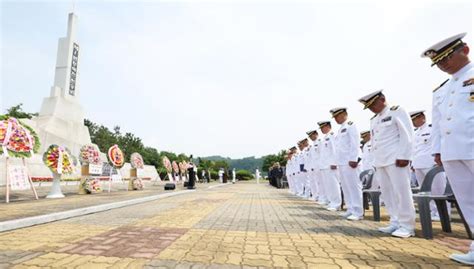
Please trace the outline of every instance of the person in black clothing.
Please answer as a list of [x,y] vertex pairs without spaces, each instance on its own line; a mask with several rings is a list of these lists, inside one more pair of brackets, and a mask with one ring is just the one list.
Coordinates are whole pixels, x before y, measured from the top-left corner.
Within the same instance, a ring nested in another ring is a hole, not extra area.
[[283,176],[283,170],[278,162],[274,163],[270,170],[269,175],[270,184],[275,187],[277,188],[281,188],[281,180]]
[[187,169],[188,171],[189,178],[187,188],[190,189],[195,189],[195,185],[196,171],[197,169],[195,165],[192,161],[192,156],[193,158],[192,154],[190,157],[190,161],[189,161]]

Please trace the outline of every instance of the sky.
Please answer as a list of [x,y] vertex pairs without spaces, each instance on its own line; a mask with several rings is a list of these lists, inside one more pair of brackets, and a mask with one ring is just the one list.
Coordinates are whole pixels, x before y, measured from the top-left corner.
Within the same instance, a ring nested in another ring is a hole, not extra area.
[[458,33],[467,32],[465,42],[473,44],[473,3],[469,1],[259,1],[74,1],[42,1],[0,0],[0,113],[21,102],[27,112],[38,112],[53,83],[58,39],[66,35],[68,13],[73,10],[78,17],[77,37],[81,50],[79,65],[80,72],[78,93],[87,118],[110,128],[117,125],[125,132],[130,132],[143,139],[144,144],[162,150],[201,156],[220,155],[235,158],[271,154],[290,147],[306,136],[304,132],[318,128],[316,122],[330,119],[329,110],[334,107],[347,107],[350,118],[361,131],[369,128],[370,111],[362,109],[358,98],[382,88],[390,105],[399,105],[408,111],[426,109],[430,119],[432,90],[450,76],[430,65],[430,60],[419,57],[422,51],[438,41]]

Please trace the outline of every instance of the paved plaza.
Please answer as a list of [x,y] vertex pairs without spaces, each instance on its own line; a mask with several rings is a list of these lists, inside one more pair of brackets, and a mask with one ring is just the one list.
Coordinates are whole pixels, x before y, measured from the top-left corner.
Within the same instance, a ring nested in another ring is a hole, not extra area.
[[290,195],[287,190],[278,190],[263,184],[239,183],[210,189],[201,187],[197,191],[141,204],[12,231],[0,233],[0,268],[243,268],[440,268],[459,268],[460,265],[449,260],[447,256],[457,250],[465,251],[469,242],[460,223],[453,223],[453,234],[448,235],[441,232],[439,224],[435,224],[434,229],[436,236],[433,241],[420,238],[421,231],[418,225],[416,238],[400,239],[378,233],[375,228],[388,223],[385,217],[381,223],[373,222],[369,211],[364,221],[354,222],[344,220],[336,213],[328,211],[312,202]]

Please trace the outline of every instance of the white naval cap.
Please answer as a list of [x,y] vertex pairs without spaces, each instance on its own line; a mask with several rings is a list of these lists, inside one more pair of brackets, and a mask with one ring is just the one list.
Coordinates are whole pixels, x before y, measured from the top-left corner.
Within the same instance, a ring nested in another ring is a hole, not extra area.
[[317,123],[320,128],[324,127],[326,125],[330,125],[331,124],[330,121],[321,121]]
[[347,110],[347,108],[345,107],[336,107],[338,108],[334,108],[329,111],[332,115],[332,117],[336,117],[339,114],[343,112],[346,112]]
[[306,133],[309,137],[310,136],[314,133],[317,133],[317,130],[309,130],[311,131],[307,131]]
[[412,120],[419,116],[425,112],[425,110],[415,110],[417,111],[413,111],[409,113],[410,116]]
[[433,45],[421,53],[421,57],[429,57],[432,61],[432,66],[435,65],[442,60],[453,53],[457,49],[463,46],[462,38],[464,38],[467,33],[462,33],[455,35],[441,41]]
[[384,90],[378,90],[376,91],[371,93],[365,96],[361,97],[358,101],[364,104],[364,109],[368,108],[376,99],[382,95],[382,91]]

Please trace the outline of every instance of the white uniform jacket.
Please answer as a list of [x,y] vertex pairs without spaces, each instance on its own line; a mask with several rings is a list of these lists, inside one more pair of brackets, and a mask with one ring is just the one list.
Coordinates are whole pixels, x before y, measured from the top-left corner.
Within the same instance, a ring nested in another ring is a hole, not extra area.
[[337,164],[336,159],[336,152],[334,140],[335,140],[335,136],[333,132],[329,132],[322,138],[318,146],[320,154],[319,162],[320,166],[319,167],[321,170],[326,169],[330,169],[331,164],[332,165],[336,165]]
[[349,161],[357,162],[359,157],[359,144],[360,146],[359,137],[359,133],[356,126],[353,122],[347,121],[341,125],[335,138],[336,156],[336,165],[348,165]]
[[403,109],[397,106],[392,107],[386,106],[383,111],[376,115],[371,120],[371,139],[374,158],[374,167],[381,167],[394,165],[396,160],[412,160],[413,150],[413,138],[414,134],[412,122],[407,112]]
[[440,153],[442,160],[446,161],[451,160],[474,160],[474,64],[470,63],[454,74],[450,80],[433,92],[432,119],[432,154]]
[[415,129],[414,136],[414,150],[412,166],[415,169],[424,169],[433,167],[435,164],[434,159],[432,155],[432,146],[431,131],[432,127],[426,123],[421,126]]
[[361,159],[362,165],[361,164],[362,171],[368,170],[374,168],[373,163],[374,165],[374,157],[373,155],[371,142],[369,139],[364,145],[362,149],[362,155]]

